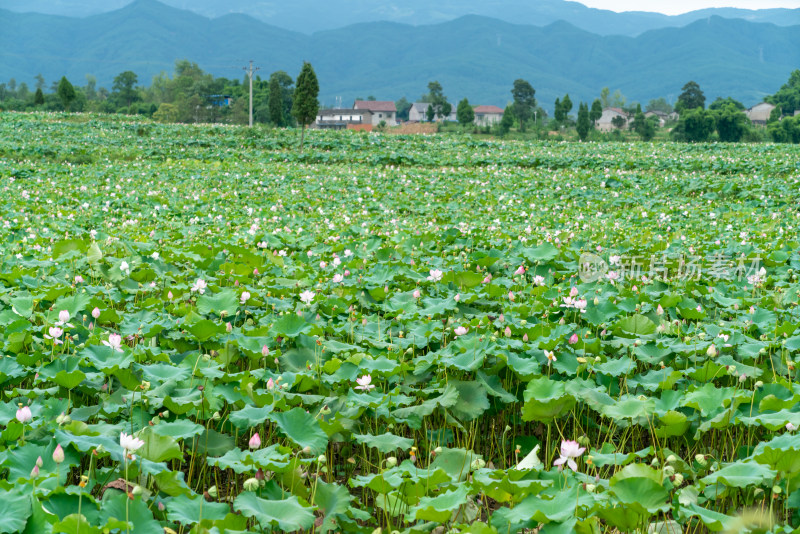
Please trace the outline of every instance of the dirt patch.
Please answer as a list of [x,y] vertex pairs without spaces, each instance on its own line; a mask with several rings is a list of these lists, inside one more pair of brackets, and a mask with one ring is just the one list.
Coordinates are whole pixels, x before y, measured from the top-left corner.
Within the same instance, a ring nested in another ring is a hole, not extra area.
[[432,134],[438,132],[438,124],[432,123],[406,123],[396,127],[389,129],[387,133],[399,135],[418,134]]

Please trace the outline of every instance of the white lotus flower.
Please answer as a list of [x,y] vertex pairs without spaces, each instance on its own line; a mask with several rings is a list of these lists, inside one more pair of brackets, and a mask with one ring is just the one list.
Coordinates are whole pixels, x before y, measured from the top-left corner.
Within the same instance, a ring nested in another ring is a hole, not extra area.
[[313,300],[315,296],[315,293],[311,291],[308,290],[301,292],[300,297],[301,301],[305,303],[306,305],[310,305]]

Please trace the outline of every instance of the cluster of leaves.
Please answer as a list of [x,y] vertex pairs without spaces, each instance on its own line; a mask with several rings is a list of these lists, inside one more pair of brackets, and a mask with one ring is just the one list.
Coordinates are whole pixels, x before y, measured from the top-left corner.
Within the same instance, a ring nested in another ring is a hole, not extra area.
[[[0,124],[0,176],[6,200],[0,209],[3,269],[0,273],[1,381],[0,491],[9,507],[0,532],[155,532],[163,527],[197,532],[296,530],[371,532],[377,527],[422,533],[442,524],[463,532],[516,532],[542,525],[547,532],[689,528],[789,532],[800,524],[800,392],[796,372],[800,345],[797,153],[776,146],[611,146],[600,154],[592,144],[503,143],[310,131],[305,153],[296,154],[297,132],[275,132],[262,140],[239,128],[166,126],[118,118],[6,114]],[[574,470],[554,463],[567,439],[586,447]],[[590,252],[610,270],[598,279],[581,280],[582,258]],[[652,269],[630,278],[622,272],[626,257]],[[91,158],[78,166],[66,156],[82,146]],[[119,437],[124,431],[143,441],[134,451]],[[677,272],[696,257],[707,270]]]

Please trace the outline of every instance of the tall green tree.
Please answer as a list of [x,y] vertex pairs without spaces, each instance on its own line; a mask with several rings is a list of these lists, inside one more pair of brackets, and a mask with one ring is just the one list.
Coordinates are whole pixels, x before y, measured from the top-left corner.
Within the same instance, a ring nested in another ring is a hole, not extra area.
[[282,126],[291,126],[294,86],[294,80],[284,71],[280,70],[272,73],[269,80],[270,84],[275,79],[278,83],[282,97]]
[[638,105],[636,111],[634,118],[633,129],[640,137],[644,141],[650,141],[655,135],[655,127],[653,123],[645,117],[640,105]]
[[514,102],[513,109],[520,126],[520,131],[523,132],[526,130],[526,124],[534,114],[536,107],[535,90],[530,83],[523,79],[518,79],[513,82],[513,87],[511,91]]
[[715,129],[716,124],[713,113],[700,108],[695,108],[681,113],[680,119],[678,124],[673,130],[672,135],[676,140],[692,142],[704,142],[708,140]]
[[678,98],[675,108],[680,114],[688,110],[698,109],[705,109],[705,96],[697,83],[693,81],[689,81],[683,86],[682,91]]
[[283,105],[283,97],[280,85],[277,77],[271,76],[269,82],[269,92],[268,103],[269,119],[272,124],[279,127],[284,126]]
[[562,103],[562,108],[564,112],[565,119],[567,119],[571,110],[573,109],[573,104],[568,94],[566,94],[562,100],[561,105]]
[[592,128],[592,123],[590,119],[590,112],[587,104],[584,103],[580,103],[576,127],[577,132],[581,141],[585,141],[588,137],[589,133]]
[[712,111],[714,112],[716,127],[720,141],[725,142],[739,142],[747,131],[749,122],[744,112],[733,102],[728,102],[721,106],[715,107]]
[[304,142],[304,136],[306,127],[314,121],[319,110],[319,104],[318,100],[319,86],[316,75],[310,63],[305,62],[297,79],[292,110],[292,114],[301,126],[301,143],[300,147],[302,152]]
[[426,111],[426,117],[428,121],[428,122],[432,122],[434,120],[436,113],[434,107],[435,106],[431,103],[428,107]]
[[458,122],[463,126],[467,126],[473,123],[475,118],[474,110],[470,104],[467,98],[465,98],[459,102],[456,113]]
[[[432,81],[428,83],[428,93],[421,97],[421,102],[425,102],[430,103],[433,108],[435,117],[443,118],[449,116],[452,110],[452,106],[448,101],[446,96],[444,95],[442,85],[437,81]],[[429,122],[434,118],[428,117]]]
[[558,122],[563,122],[564,116],[562,106],[560,99],[557,97],[554,104],[554,119]]
[[44,104],[44,96],[41,88],[37,88],[37,89],[34,96],[34,105],[36,106],[40,106]]
[[793,71],[790,75],[789,79],[779,90],[776,94],[766,98],[765,101],[771,103],[779,107],[786,113],[791,116],[796,110],[800,110],[800,69]]
[[593,124],[602,117],[603,108],[600,99],[595,99],[590,110],[589,117]]
[[513,104],[508,104],[505,109],[501,120],[499,123],[498,128],[501,135],[506,135],[510,130],[513,125],[513,120],[514,115]]
[[114,77],[111,96],[119,107],[124,106],[129,107],[134,102],[139,100],[139,94],[135,87],[139,77],[133,71],[125,71]]
[[406,97],[401,97],[396,103],[397,114],[396,115],[398,120],[409,120],[409,112],[413,104],[407,100]]
[[66,111],[69,112],[70,106],[76,97],[76,93],[72,84],[68,81],[66,77],[63,75],[57,86],[57,95]]

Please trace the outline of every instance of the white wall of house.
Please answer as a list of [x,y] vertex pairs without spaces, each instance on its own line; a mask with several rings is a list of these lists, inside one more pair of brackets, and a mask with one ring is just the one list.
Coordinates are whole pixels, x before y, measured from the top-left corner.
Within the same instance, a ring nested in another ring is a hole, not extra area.
[[596,128],[600,131],[608,132],[617,128],[612,123],[614,117],[621,116],[625,121],[623,128],[628,127],[628,119],[626,115],[622,114],[615,110],[610,108],[605,108],[601,116],[597,121]]
[[745,111],[745,113],[750,120],[755,123],[755,122],[765,124],[770,117],[771,113],[775,108],[774,104],[764,103],[760,103]]
[[498,123],[502,120],[503,114],[492,113],[480,114],[476,113],[475,118],[475,123],[482,126],[490,126]]

